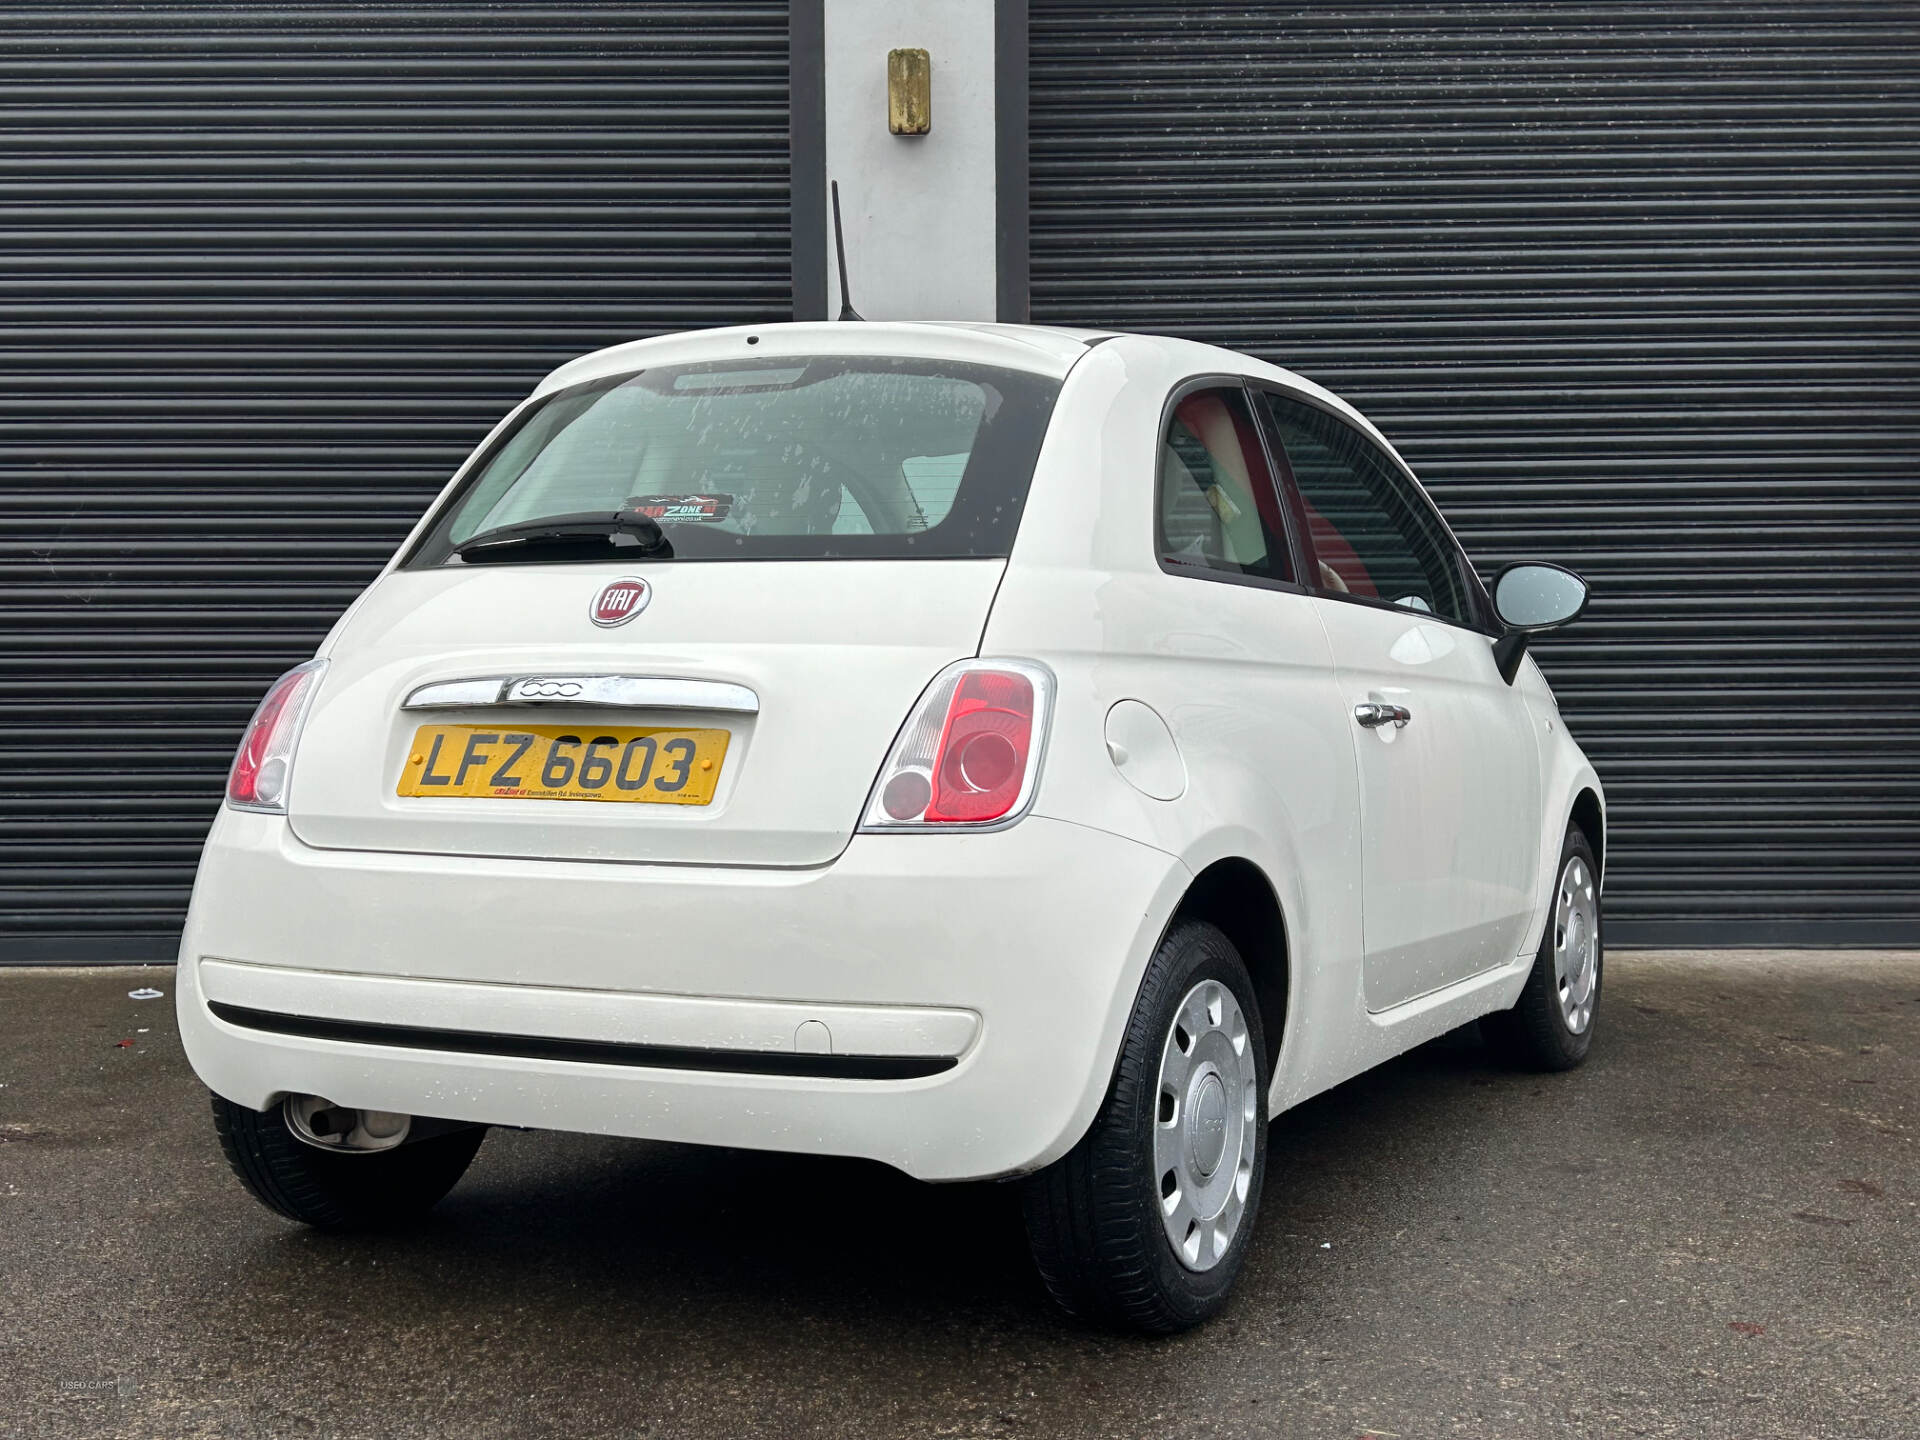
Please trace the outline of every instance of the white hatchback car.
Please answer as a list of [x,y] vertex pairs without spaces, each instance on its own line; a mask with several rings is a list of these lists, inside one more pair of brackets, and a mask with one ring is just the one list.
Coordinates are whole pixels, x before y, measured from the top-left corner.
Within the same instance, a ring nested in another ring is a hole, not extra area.
[[1509,566],[1488,595],[1432,503],[1376,429],[1324,389],[1246,356],[1174,339],[995,325],[828,323],[711,330],[620,345],[561,367],[493,432],[317,653],[274,685],[248,728],[201,862],[176,984],[182,1034],[237,1175],[268,1206],[321,1227],[379,1223],[425,1210],[454,1185],[492,1124],[873,1158],[929,1181],[1025,1176],[1031,1244],[1051,1293],[1080,1315],[1153,1332],[1189,1326],[1220,1306],[1250,1242],[1272,1114],[1472,1019],[1513,1060],[1564,1069],[1586,1054],[1601,977],[1602,790],[1525,651],[1527,636],[1577,617],[1586,587],[1557,566]]

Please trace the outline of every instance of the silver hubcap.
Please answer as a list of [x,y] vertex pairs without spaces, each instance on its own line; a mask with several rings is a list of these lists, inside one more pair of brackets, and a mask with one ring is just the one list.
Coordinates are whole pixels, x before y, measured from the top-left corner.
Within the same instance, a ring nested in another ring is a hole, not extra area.
[[1168,1237],[1180,1261],[1190,1270],[1206,1271],[1219,1262],[1230,1246],[1245,1213],[1259,1133],[1256,1065],[1244,1016],[1230,990],[1209,979],[1194,986],[1180,1003],[1165,1043],[1159,1071],[1154,1146],[1156,1193]]
[[1556,988],[1563,1018],[1572,1034],[1583,1034],[1591,1020],[1596,997],[1600,957],[1597,892],[1591,875],[1581,856],[1570,857],[1560,877],[1555,906],[1554,957]]

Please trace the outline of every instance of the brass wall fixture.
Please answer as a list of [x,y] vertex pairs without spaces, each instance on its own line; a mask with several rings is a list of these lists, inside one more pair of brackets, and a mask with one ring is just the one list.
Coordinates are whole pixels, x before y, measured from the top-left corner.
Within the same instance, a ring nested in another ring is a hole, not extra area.
[[895,135],[925,135],[931,130],[931,70],[929,53],[925,48],[890,49],[887,59],[888,120],[890,132]]

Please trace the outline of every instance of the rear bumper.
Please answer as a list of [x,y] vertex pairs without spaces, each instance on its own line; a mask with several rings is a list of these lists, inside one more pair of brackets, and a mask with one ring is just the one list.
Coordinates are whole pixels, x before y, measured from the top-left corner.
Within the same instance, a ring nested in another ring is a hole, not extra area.
[[857,837],[834,865],[802,871],[544,862],[310,850],[279,818],[224,811],[207,843],[183,940],[177,993],[183,1039],[194,1069],[214,1091],[260,1109],[287,1092],[319,1093],[341,1104],[469,1121],[873,1158],[925,1179],[977,1178],[1030,1171],[1065,1153],[1100,1104],[1142,970],[1189,877],[1174,856],[1103,832],[1034,816],[996,835]]

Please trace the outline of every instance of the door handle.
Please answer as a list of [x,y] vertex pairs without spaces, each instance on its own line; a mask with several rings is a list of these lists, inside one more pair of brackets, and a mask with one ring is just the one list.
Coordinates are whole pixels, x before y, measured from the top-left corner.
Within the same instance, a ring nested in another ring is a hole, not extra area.
[[1388,703],[1368,702],[1357,704],[1354,708],[1354,717],[1360,726],[1371,729],[1381,727],[1390,723],[1397,728],[1405,728],[1412,719],[1411,711],[1406,707]]

